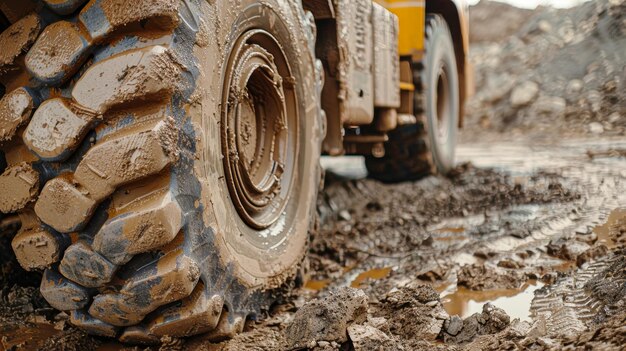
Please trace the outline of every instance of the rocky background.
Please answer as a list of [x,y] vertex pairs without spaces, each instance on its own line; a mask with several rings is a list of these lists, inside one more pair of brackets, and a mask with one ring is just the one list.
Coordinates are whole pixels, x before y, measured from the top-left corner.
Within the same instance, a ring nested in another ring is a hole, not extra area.
[[475,67],[475,78],[477,93],[468,105],[467,129],[486,130],[509,135],[534,133],[538,136],[590,134],[612,136],[624,136],[626,131],[626,2],[622,0],[594,0],[570,9],[559,9],[540,7],[533,11],[518,9],[505,4],[483,0],[471,9],[471,21],[472,41],[471,60]]

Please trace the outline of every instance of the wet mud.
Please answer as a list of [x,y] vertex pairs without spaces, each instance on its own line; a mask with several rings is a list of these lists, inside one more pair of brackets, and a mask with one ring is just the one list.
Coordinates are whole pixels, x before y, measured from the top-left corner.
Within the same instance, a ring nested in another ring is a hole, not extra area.
[[[626,231],[625,158],[616,154],[591,159],[587,154],[626,146],[615,140],[594,141],[585,140],[527,147],[505,141],[488,147],[475,144],[460,147],[460,160],[475,160],[460,166],[448,177],[435,176],[416,182],[390,185],[363,178],[359,159],[325,160],[327,185],[317,204],[322,224],[310,243],[308,281],[257,321],[248,321],[243,334],[222,343],[210,342],[201,336],[186,340],[164,339],[161,349],[200,350],[354,350],[391,349],[395,350],[470,349],[596,347],[619,350],[624,341],[619,329],[626,317],[624,268]],[[3,268],[0,340],[5,349],[33,349],[120,350],[126,346],[87,336],[70,325],[68,315],[54,311],[39,295],[37,274],[23,273],[24,280],[14,275],[15,259],[7,256]],[[544,155],[560,155],[558,162]]]
[[[601,77],[606,83],[607,104],[594,103],[601,92],[587,91],[584,109],[591,108],[593,113],[576,124],[591,130],[586,139],[559,138],[551,128],[550,138],[511,140],[506,134],[489,136],[493,140],[485,144],[482,133],[470,128],[463,139],[473,143],[459,146],[459,166],[447,176],[431,176],[420,181],[391,185],[367,179],[361,158],[323,160],[327,172],[325,189],[319,197],[320,228],[312,236],[306,266],[307,281],[276,302],[270,311],[247,322],[242,333],[227,341],[203,336],[186,339],[163,337],[158,347],[129,347],[104,338],[91,337],[71,325],[81,323],[81,311],[70,315],[57,311],[41,296],[48,291],[39,274],[24,271],[17,262],[34,269],[57,262],[60,243],[47,232],[22,228],[14,256],[10,241],[17,230],[15,217],[0,217],[0,348],[10,350],[387,350],[622,349],[625,343],[626,303],[626,141],[612,137],[623,135],[623,122],[614,108],[612,77]],[[100,114],[131,106],[131,100],[149,100],[184,88],[180,64],[165,48],[153,46],[124,53],[123,59],[139,63],[116,75],[121,64],[111,57],[86,72],[71,100],[55,99],[39,108],[50,113],[33,116],[25,135],[31,149],[46,159],[66,159]],[[157,112],[138,128],[115,132],[84,156],[74,179],[58,178],[46,187],[36,210],[46,223],[65,233],[83,226],[90,212],[117,188],[147,175],[157,175],[180,157],[171,122]],[[35,16],[14,25],[22,34],[0,57],[0,72],[14,70],[16,56],[34,44],[26,63],[39,80],[57,84],[66,81],[86,59],[93,46],[114,37],[125,25],[152,19],[149,24],[167,33],[179,21],[169,0],[147,8],[133,7],[135,3],[113,0],[102,8],[109,23],[82,23],[89,35],[69,22],[45,29],[42,38],[73,34],[59,52],[33,40],[43,29]],[[224,301],[207,301],[193,290],[200,268],[185,260],[181,263],[191,283],[182,278],[172,256],[167,256],[156,279],[136,281],[164,288],[160,298],[164,304],[191,294],[179,311],[193,312],[194,305],[222,305]],[[145,238],[127,250],[141,252],[173,240],[181,225],[178,210],[169,205],[170,194],[150,189],[157,215],[167,219],[168,227],[143,231],[155,218],[135,218],[122,238]],[[111,248],[100,248],[114,258],[109,266],[95,269],[91,247],[77,242],[58,268],[85,286],[101,287],[105,281],[88,281],[86,272],[99,271],[105,280],[130,259]],[[20,165],[7,168],[0,177],[0,191],[12,194],[0,206],[8,211],[24,207],[36,197],[38,174]],[[0,141],[16,134],[26,123],[35,104],[27,91],[19,92],[0,107]],[[564,101],[536,92],[516,116],[531,114],[571,117],[574,97]],[[99,298],[92,304],[93,314],[114,324],[122,324],[112,307],[118,301]],[[473,107],[473,121],[499,130],[497,116],[480,116],[483,107],[491,112],[492,102]],[[50,144],[45,130],[50,118],[66,126],[69,134]],[[102,171],[96,167],[100,159],[114,159],[108,182],[100,181]],[[492,95],[499,105],[498,112],[510,112],[508,99]],[[88,94],[104,81],[111,83],[104,95]],[[48,299],[59,303],[84,304],[80,290],[71,301]],[[80,203],[81,213],[65,212],[68,203]],[[134,298],[128,288],[114,298],[124,301]],[[114,209],[118,215],[134,205],[114,197],[125,206]],[[138,323],[153,306],[132,315]],[[129,154],[130,144],[145,146]],[[558,93],[542,85],[542,92],[554,95]],[[515,135],[528,131],[523,123]],[[599,69],[590,64],[588,75]],[[162,334],[175,335],[174,327]],[[596,123],[605,116],[610,123]],[[202,314],[199,323],[210,321]],[[89,197],[79,191],[89,189]]]

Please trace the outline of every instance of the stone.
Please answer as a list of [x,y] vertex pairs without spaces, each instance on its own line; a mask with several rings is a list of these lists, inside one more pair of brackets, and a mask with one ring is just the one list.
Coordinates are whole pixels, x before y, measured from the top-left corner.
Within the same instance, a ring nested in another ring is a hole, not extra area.
[[540,31],[544,33],[548,33],[552,31],[552,26],[549,22],[545,20],[542,20],[538,22],[537,27]]
[[603,98],[602,94],[596,90],[592,90],[587,93],[586,98],[590,106],[592,111],[596,113],[600,112],[602,106],[602,102]]
[[482,335],[495,334],[507,328],[511,323],[511,319],[504,310],[496,307],[489,303],[488,303],[483,306],[483,313],[476,313],[467,318],[463,321],[461,329],[457,331],[456,336],[446,332],[443,335],[444,342],[464,343],[469,342]]
[[463,321],[458,315],[454,315],[448,320],[444,323],[444,327],[446,332],[451,335],[456,336],[460,332],[463,327]]
[[542,96],[537,99],[534,105],[535,110],[539,113],[557,116],[560,116],[564,114],[566,107],[566,103],[565,99],[559,97],[551,96]]
[[388,293],[380,299],[379,307],[373,309],[372,313],[375,318],[385,318],[386,322],[378,328],[387,332],[401,340],[408,340],[414,338],[417,334],[422,339],[429,341],[435,341],[441,332],[445,321],[450,318],[440,301],[439,294],[430,286],[424,285],[413,287],[403,287]]
[[518,108],[529,104],[533,102],[537,96],[539,92],[539,87],[537,83],[531,81],[527,81],[514,88],[513,92],[512,90],[510,101],[512,106]]
[[382,331],[374,327],[367,325],[352,325],[348,327],[348,332],[355,351],[385,350],[394,350],[398,349],[395,341]]
[[339,219],[343,220],[344,221],[349,221],[353,218],[347,210],[341,210],[338,215]]
[[610,114],[608,118],[608,121],[611,123],[616,123],[625,118],[626,118],[626,117],[623,117],[619,112],[615,112],[611,114]]
[[314,343],[321,341],[344,343],[348,340],[348,327],[352,324],[361,324],[367,319],[368,298],[362,290],[351,288],[342,288],[321,300],[317,299],[309,302],[297,311],[292,322],[286,329],[287,342],[289,349],[305,348]]
[[602,124],[598,122],[593,122],[588,125],[589,131],[593,134],[600,134],[604,133],[604,128]]
[[482,92],[481,97],[483,101],[491,103],[499,101],[509,94],[515,85],[515,81],[514,77],[506,73],[496,75],[487,75],[487,82]]
[[578,79],[574,79],[569,82],[566,88],[567,95],[568,94],[574,94],[579,93],[583,90],[584,86],[584,82],[583,81]]

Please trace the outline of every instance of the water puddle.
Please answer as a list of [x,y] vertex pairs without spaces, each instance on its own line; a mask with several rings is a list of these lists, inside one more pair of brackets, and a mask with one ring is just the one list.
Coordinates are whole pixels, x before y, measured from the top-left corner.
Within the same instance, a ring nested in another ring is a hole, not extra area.
[[438,237],[434,239],[435,241],[442,242],[451,242],[464,241],[470,239],[466,236],[459,235],[455,236],[450,236]]
[[313,280],[307,281],[303,288],[316,291],[320,291],[326,288],[331,282],[331,280],[327,279],[325,280]]
[[41,350],[45,341],[59,336],[63,332],[55,329],[54,325],[45,323],[33,323],[35,324],[21,325],[8,325],[0,326],[0,346],[2,350],[12,350],[16,349],[23,350]]
[[390,273],[392,269],[390,266],[385,268],[373,269],[359,274],[351,283],[351,287],[356,288],[360,288],[363,283],[368,279],[378,280],[386,278]]
[[626,218],[626,208],[618,208],[610,213],[607,220],[605,224],[595,227],[594,232],[598,237],[598,243],[606,245],[610,249],[614,248],[617,244],[611,239],[610,228],[617,223],[621,218]]
[[530,307],[536,291],[545,285],[536,281],[531,281],[523,286],[519,289],[495,290],[487,291],[473,291],[463,288],[452,289],[448,288],[442,294],[442,302],[447,312],[451,315],[458,315],[462,318],[466,318],[476,313],[481,313],[484,304],[490,303],[497,307],[501,308],[513,319],[518,318],[523,321],[530,321]]
[[446,227],[436,230],[437,233],[442,233],[440,234],[448,233],[461,234],[465,232],[466,231],[465,227]]

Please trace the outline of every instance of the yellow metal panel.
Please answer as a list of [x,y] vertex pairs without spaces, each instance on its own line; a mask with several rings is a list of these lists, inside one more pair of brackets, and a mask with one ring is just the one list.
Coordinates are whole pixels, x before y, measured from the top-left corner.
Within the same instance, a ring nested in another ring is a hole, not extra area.
[[425,0],[376,0],[376,2],[384,6],[393,13],[398,16],[400,25],[399,34],[399,54],[403,56],[410,55],[419,59],[423,53],[424,45],[425,13]]

